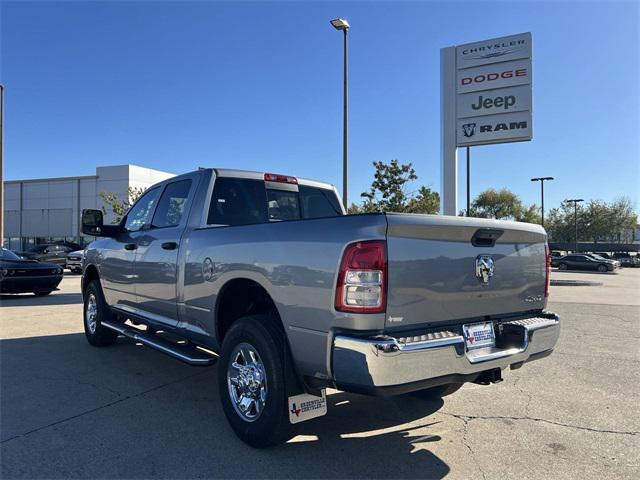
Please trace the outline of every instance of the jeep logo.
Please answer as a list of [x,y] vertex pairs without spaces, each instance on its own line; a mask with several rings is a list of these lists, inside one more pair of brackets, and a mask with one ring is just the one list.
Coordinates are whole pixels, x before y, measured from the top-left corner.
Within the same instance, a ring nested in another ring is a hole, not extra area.
[[472,110],[489,109],[493,107],[498,108],[502,108],[506,110],[515,105],[516,101],[516,97],[512,95],[502,97],[490,98],[484,98],[481,94],[478,99],[476,104],[471,104]]

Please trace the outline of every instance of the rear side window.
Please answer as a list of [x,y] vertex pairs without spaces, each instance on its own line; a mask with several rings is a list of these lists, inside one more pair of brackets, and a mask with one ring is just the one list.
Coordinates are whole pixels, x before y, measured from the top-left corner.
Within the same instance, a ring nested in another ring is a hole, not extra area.
[[300,200],[302,212],[302,218],[308,219],[315,218],[340,216],[343,214],[337,198],[333,191],[326,189],[300,185],[299,190]]
[[277,221],[296,220],[300,219],[300,209],[298,192],[281,190],[267,189],[268,213],[269,221]]
[[158,203],[152,222],[152,227],[158,228],[171,227],[179,225],[183,216],[192,182],[190,179],[174,182],[167,185]]
[[259,180],[228,178],[216,178],[207,220],[207,224],[232,225],[245,225],[267,222],[267,201],[264,181]]

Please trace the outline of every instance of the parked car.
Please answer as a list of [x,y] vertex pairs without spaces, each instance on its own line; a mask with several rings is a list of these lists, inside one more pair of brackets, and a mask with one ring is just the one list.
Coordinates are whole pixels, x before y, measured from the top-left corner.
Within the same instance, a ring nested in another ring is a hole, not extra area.
[[571,254],[563,257],[557,261],[559,270],[591,270],[603,272],[613,271],[619,267],[618,262],[602,258],[598,259],[593,257],[592,254]]
[[557,267],[558,265],[558,259],[562,257],[563,255],[561,252],[557,251],[551,251],[550,256],[551,267]]
[[423,398],[441,397],[457,391],[465,381],[486,385],[502,380],[501,371],[549,355],[557,342],[560,326],[558,315],[546,311],[549,281],[549,258],[545,230],[539,225],[477,218],[383,213],[346,215],[333,185],[284,175],[217,169],[204,169],[163,181],[145,191],[118,225],[104,225],[101,210],[84,210],[82,219],[84,235],[103,237],[87,247],[82,281],[84,328],[89,344],[100,347],[111,345],[121,334],[192,365],[218,364],[217,380],[223,410],[233,430],[246,444],[261,447],[285,441],[295,434],[295,424],[327,413],[325,387],[372,395],[396,395],[412,392]]
[[42,296],[47,295],[56,289],[63,277],[63,271],[60,266],[52,263],[40,262],[22,258],[13,252],[2,247],[0,259],[0,293],[23,293],[32,292],[38,296]]
[[637,255],[633,256],[626,252],[618,252],[613,254],[614,258],[620,262],[622,266],[627,267],[640,267],[640,257]]
[[56,243],[54,244],[44,244],[36,245],[23,252],[18,253],[23,258],[45,262],[55,263],[64,267],[66,264],[66,255],[68,253],[81,248],[78,244],[64,243]]
[[76,273],[80,273],[82,272],[84,257],[84,250],[77,250],[67,254],[66,259],[66,266],[71,272]]
[[621,263],[617,260],[610,259],[600,254],[597,254],[589,253],[585,255],[587,255],[594,259],[594,260],[599,261],[613,262],[615,268],[619,268],[621,267]]

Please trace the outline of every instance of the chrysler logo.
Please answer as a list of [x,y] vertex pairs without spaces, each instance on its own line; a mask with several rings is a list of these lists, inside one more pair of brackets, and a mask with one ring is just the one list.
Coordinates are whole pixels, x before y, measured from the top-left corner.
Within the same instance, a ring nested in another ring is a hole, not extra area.
[[476,265],[475,270],[476,276],[479,282],[483,285],[488,285],[490,281],[494,274],[495,267],[494,266],[494,262],[491,256],[487,255],[479,255],[476,259]]

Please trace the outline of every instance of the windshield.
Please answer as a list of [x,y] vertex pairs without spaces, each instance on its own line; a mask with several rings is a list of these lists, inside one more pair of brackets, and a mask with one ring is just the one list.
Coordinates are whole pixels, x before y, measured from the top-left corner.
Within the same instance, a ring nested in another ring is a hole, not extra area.
[[20,260],[20,257],[13,252],[5,248],[2,248],[2,254],[0,258],[4,260]]

